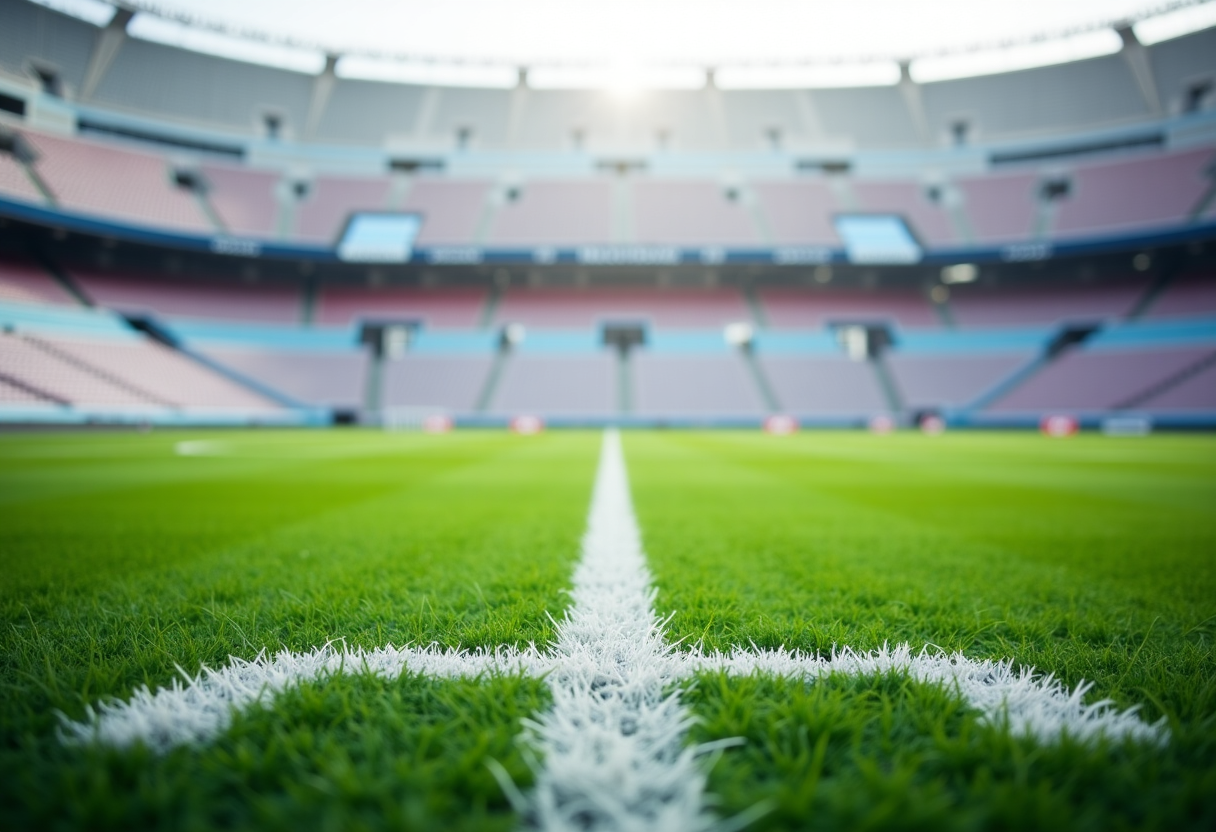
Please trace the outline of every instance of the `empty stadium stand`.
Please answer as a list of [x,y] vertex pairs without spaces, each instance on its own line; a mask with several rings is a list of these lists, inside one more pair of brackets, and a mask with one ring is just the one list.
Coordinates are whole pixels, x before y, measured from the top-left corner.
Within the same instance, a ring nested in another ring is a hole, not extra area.
[[353,347],[343,350],[301,350],[221,344],[200,347],[199,351],[219,364],[234,370],[242,376],[285,394],[298,402],[315,407],[354,410],[361,408],[364,402],[368,362],[368,353]]
[[429,327],[448,328],[472,328],[478,325],[485,303],[486,291],[478,289],[426,289],[391,287],[323,287],[317,296],[316,319],[318,324],[349,325],[360,319],[418,321]]
[[212,280],[183,278],[172,275],[141,275],[119,274],[73,269],[72,274],[76,282],[86,295],[98,304],[123,313],[153,313],[160,316],[274,323],[293,323],[300,319],[300,292],[297,286],[262,286]]
[[471,413],[478,409],[479,401],[494,363],[494,357],[487,352],[482,354],[459,355],[410,354],[399,360],[387,363],[384,373],[383,405],[390,406],[437,407],[460,413]]
[[31,261],[22,259],[0,259],[0,301],[73,305],[77,302],[43,267]]
[[1216,354],[1216,350],[1210,346],[1148,349],[1078,349],[1064,355],[991,406],[993,412],[1022,412],[1037,413],[1053,410],[1090,412],[1127,409],[1139,402],[1141,394]]
[[[828,89],[728,89],[712,74],[703,88],[649,91],[629,98],[598,90],[536,88],[523,72],[513,88],[476,88],[343,78],[341,55],[316,74],[245,63],[126,36],[103,43],[97,26],[23,0],[0,2],[0,419],[324,422],[335,412],[375,422],[379,408],[442,409],[464,424],[499,424],[524,412],[562,423],[758,424],[768,414],[789,413],[809,424],[857,425],[880,413],[905,420],[938,410],[956,424],[1032,425],[1045,413],[1072,412],[1093,423],[1114,413],[1144,413],[1176,425],[1216,424],[1216,95],[1216,28],[1098,58],[1013,72],[920,84],[913,65],[896,85]],[[356,212],[417,213],[422,223],[407,262],[346,262],[338,241]],[[846,245],[836,224],[841,214],[895,215],[925,249],[905,262],[872,261]]]
[[727,419],[754,419],[766,413],[765,403],[744,360],[739,355],[673,355],[641,351],[631,358],[633,386],[633,414],[667,420],[720,418]]
[[520,323],[530,327],[567,328],[591,328],[606,322],[636,322],[666,329],[718,329],[729,323],[750,320],[751,315],[741,293],[731,289],[655,290],[632,290],[625,288],[586,289],[582,290],[511,288],[504,293],[497,309],[495,319],[502,323]]
[[504,363],[501,377],[497,381],[490,412],[502,415],[535,414],[556,417],[592,417],[618,412],[617,368],[614,356],[603,353],[587,355],[516,355]]

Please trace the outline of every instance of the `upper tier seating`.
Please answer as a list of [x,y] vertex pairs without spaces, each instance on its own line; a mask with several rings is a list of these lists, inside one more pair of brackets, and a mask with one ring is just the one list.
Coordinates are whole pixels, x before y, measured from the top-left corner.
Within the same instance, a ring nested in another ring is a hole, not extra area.
[[193,193],[172,186],[170,165],[163,156],[81,139],[72,140],[27,132],[25,136],[38,152],[37,169],[62,208],[147,225],[152,225],[205,234],[213,230]]
[[864,417],[888,411],[876,374],[868,362],[853,361],[842,355],[808,356],[762,355],[758,359],[782,409],[791,414],[814,417]]
[[964,177],[957,180],[957,186],[963,195],[965,210],[976,243],[1005,243],[1032,239],[1035,231],[1037,189],[1041,178],[1035,173],[1021,171],[1012,173],[998,172],[982,176]]
[[606,353],[589,355],[513,355],[506,361],[493,398],[491,412],[504,415],[541,414],[556,416],[587,416],[611,414],[617,410],[616,360],[613,355]]
[[334,325],[348,325],[357,320],[420,320],[429,328],[473,328],[479,323],[487,294],[482,289],[425,289],[397,287],[376,288],[356,287],[324,287],[317,293],[316,320],[319,324]]
[[268,238],[274,238],[279,207],[275,192],[280,179],[279,174],[211,163],[203,165],[201,171],[207,186],[207,196],[225,230],[239,234]]
[[732,289],[678,290],[639,290],[600,288],[583,290],[513,288],[504,292],[494,319],[501,323],[521,323],[527,326],[555,328],[587,328],[606,321],[648,322],[657,328],[719,328],[728,323],[750,320],[750,314],[741,294]]
[[915,290],[887,290],[868,292],[858,290],[762,288],[757,292],[769,325],[774,328],[817,328],[832,322],[894,322],[903,327],[939,327],[939,319],[927,299]]
[[1066,353],[994,403],[988,410],[999,413],[1059,410],[1099,411],[1124,406],[1157,385],[1216,352],[1211,345],[1148,349],[1078,349]]
[[159,118],[174,118],[189,124],[213,127],[255,135],[261,133],[264,115],[275,114],[283,121],[283,133],[300,135],[305,123],[313,81],[312,75],[236,61],[130,38],[123,45],[98,87],[93,101],[123,111],[149,114]]
[[385,177],[362,177],[318,176],[310,185],[297,210],[296,235],[302,239],[325,243],[336,242],[349,215],[355,211],[382,211],[388,208],[387,201],[391,186],[390,180]]
[[612,241],[612,183],[607,180],[556,182],[532,181],[520,190],[516,199],[503,205],[496,214],[486,243],[493,245],[515,246],[526,245],[573,245],[607,243]]
[[820,179],[760,181],[751,185],[774,245],[816,245],[837,247],[841,245],[832,221],[832,215],[840,209],[834,194],[826,181]]
[[714,183],[701,181],[657,180],[639,180],[633,187],[636,242],[647,244],[726,246],[758,246],[760,242],[753,220],[740,202],[729,200],[721,187]]
[[1213,66],[1212,56],[1216,53],[1216,28],[1209,29],[1159,43],[1150,48],[1149,57],[1162,102],[1168,113],[1178,113],[1184,110],[1189,88],[1195,82],[1211,75]]
[[14,259],[0,259],[0,301],[76,305],[76,301],[41,267],[30,261]]
[[890,212],[902,215],[907,220],[918,239],[929,247],[956,246],[959,240],[944,209],[939,205],[930,201],[925,189],[916,183],[906,182],[880,182],[869,180],[858,180],[853,185],[853,190],[861,209],[871,212]]
[[[174,156],[99,142],[24,133],[40,155],[34,166],[63,208],[134,223],[208,235],[220,231],[272,239],[282,237],[322,245],[335,244],[353,211],[417,211],[424,220],[415,245],[517,247],[598,245],[610,243],[699,247],[840,246],[832,215],[848,210],[904,215],[916,235],[931,249],[1026,242],[1045,234],[1062,239],[1156,230],[1188,223],[1213,182],[1207,171],[1216,155],[1211,148],[1119,158],[1066,166],[1055,163],[1036,169],[963,176],[956,182],[963,204],[948,211],[937,189],[908,178],[843,177],[835,184],[825,177],[764,178],[729,186],[707,179],[568,177],[527,180],[508,188],[482,178],[464,179],[432,174],[351,176],[323,174],[299,183],[286,174],[212,162],[197,166],[206,192],[201,196],[174,183]],[[0,195],[27,201],[43,201],[40,193],[13,157],[0,153]],[[1047,174],[1072,178],[1071,191],[1047,210],[1039,204],[1041,185]],[[1216,204],[1207,213],[1216,219]]]
[[468,131],[468,143],[475,147],[501,148],[506,144],[511,92],[505,90],[449,87],[436,90],[437,100],[428,123],[424,124],[422,138],[428,139],[445,148],[455,146],[459,131]]
[[1205,172],[1214,157],[1211,147],[1174,154],[1151,156],[1077,165],[1072,174],[1071,192],[1060,204],[1054,230],[1056,237],[1077,236],[1099,232],[1108,233],[1184,222],[1212,183]]
[[424,216],[423,226],[415,243],[420,246],[469,244],[474,242],[478,224],[483,215],[491,183],[484,180],[454,180],[423,177],[414,182],[400,209],[404,211],[417,211]]
[[398,137],[411,134],[416,126],[417,116],[424,94],[422,88],[390,83],[360,80],[338,79],[316,128],[315,137],[318,141],[348,145],[381,145],[386,137]]
[[1149,286],[1147,278],[1127,278],[1084,287],[1075,285],[1058,287],[1040,286],[1017,287],[968,285],[953,288],[950,303],[955,319],[961,327],[1044,325],[1070,321],[1091,322],[1127,316]]
[[840,143],[861,148],[917,147],[923,142],[911,112],[900,91],[894,87],[871,87],[866,88],[817,89],[805,93],[826,137]]
[[953,122],[962,120],[970,124],[972,136],[979,141],[1032,136],[1129,122],[1150,115],[1127,63],[1121,56],[1110,56],[1026,70],[925,84],[922,90],[927,119],[934,138],[939,140],[949,136]]
[[298,287],[248,285],[182,278],[170,275],[146,276],[110,274],[74,269],[73,275],[84,292],[98,304],[126,313],[153,313],[160,316],[274,323],[296,323],[300,317],[300,298]]
[[753,378],[742,357],[736,354],[708,355],[674,355],[658,354],[640,350],[631,356],[633,387],[633,411],[636,415],[664,418],[731,417],[742,418],[762,416],[765,412],[765,407]]
[[19,77],[28,77],[31,59],[56,68],[69,93],[79,92],[98,33],[97,27],[74,18],[22,0],[0,0],[0,69]]

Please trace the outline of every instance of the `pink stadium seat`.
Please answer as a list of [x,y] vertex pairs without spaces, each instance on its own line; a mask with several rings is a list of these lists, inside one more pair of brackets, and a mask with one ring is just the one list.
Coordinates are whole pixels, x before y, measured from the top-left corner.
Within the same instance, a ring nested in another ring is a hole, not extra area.
[[346,325],[358,319],[421,319],[428,327],[449,328],[473,328],[479,323],[487,293],[480,289],[441,288],[437,289],[394,287],[377,288],[357,287],[326,287],[317,294],[316,320],[321,324]]
[[506,363],[494,396],[491,412],[505,415],[538,414],[553,416],[582,416],[611,414],[617,410],[616,358],[611,354],[599,354],[570,356],[513,355]]
[[435,179],[422,177],[414,181],[400,210],[421,213],[424,220],[416,244],[420,246],[443,245],[469,245],[474,243],[478,224],[485,209],[486,199],[492,184],[488,181]]
[[356,211],[386,211],[391,182],[387,177],[371,178],[360,178],[329,176],[318,176],[312,183],[309,191],[297,209],[296,234],[302,239],[321,242],[336,242],[350,214]]
[[887,412],[887,407],[874,370],[867,362],[852,361],[844,356],[762,356],[759,359],[769,382],[784,411],[793,414],[809,416],[838,417],[862,417]]
[[190,232],[209,234],[213,231],[194,194],[174,186],[169,163],[163,156],[115,147],[81,139],[72,140],[31,133],[25,134],[40,154],[35,166],[61,206],[68,210],[121,219],[140,224],[158,226]]
[[1059,410],[1103,410],[1115,407],[1190,366],[1212,353],[1212,348],[1189,347],[1134,350],[1127,349],[1095,351],[1077,350],[1065,354],[994,403],[988,410],[996,412]]
[[279,206],[274,192],[280,178],[278,174],[239,167],[206,164],[200,169],[209,187],[207,196],[227,231],[237,234],[266,238],[274,237]]
[[1039,181],[1038,174],[1021,172],[1005,174],[998,173],[959,179],[956,184],[963,194],[965,212],[977,243],[996,243],[1031,240],[1033,236],[1037,207],[1037,188]]
[[387,362],[384,371],[383,402],[386,406],[439,407],[455,412],[472,412],[495,359],[489,354],[444,356],[409,354],[398,360]]
[[1209,274],[1182,275],[1171,282],[1148,310],[1146,318],[1168,318],[1206,316],[1216,316],[1216,275]]
[[54,403],[52,399],[37,395],[22,387],[4,380],[3,372],[0,368],[0,406],[9,405],[22,405]]
[[203,408],[226,408],[248,410],[277,410],[277,404],[167,347],[147,339],[106,341],[45,338],[59,353],[85,365],[94,367],[132,389],[145,391],[152,401],[176,407]]
[[30,302],[66,305],[77,305],[75,300],[43,269],[32,261],[8,259],[2,259],[0,263],[0,301]]
[[871,292],[856,290],[782,288],[768,288],[757,292],[770,326],[776,329],[819,328],[832,321],[893,321],[903,327],[938,327],[939,320],[931,305],[919,292],[889,289]]
[[639,351],[632,357],[634,408],[636,415],[670,418],[723,417],[756,417],[764,414],[765,407],[756,384],[742,358],[736,354],[714,355],[666,355]]
[[1038,286],[1026,287],[987,287],[974,285],[955,287],[950,300],[952,310],[958,325],[966,327],[1033,325],[1048,325],[1068,321],[1086,322],[1124,317],[1129,313],[1148,286],[1147,278],[1128,278],[1091,286],[1072,285],[1063,287]]
[[[99,372],[90,362],[81,362],[70,354],[64,355],[57,347],[65,342],[61,339],[32,338],[4,333],[0,338],[0,372],[53,400],[79,405],[94,406],[147,408],[165,404],[141,388],[133,388],[104,372]],[[85,342],[86,349],[95,342]]]
[[853,184],[853,189],[862,210],[873,213],[892,213],[901,215],[907,220],[918,239],[927,246],[948,246],[958,244],[959,240],[944,209],[927,198],[924,187],[918,183],[886,181],[856,180]]
[[1216,412],[1216,365],[1207,368],[1143,403],[1140,408],[1157,412],[1187,412],[1199,411]]
[[489,235],[489,243],[507,246],[516,245],[572,245],[609,243],[612,239],[612,183],[605,180],[585,181],[532,181],[521,187],[519,198],[502,206],[496,214]]
[[31,181],[20,164],[12,156],[0,152],[0,196],[4,197],[33,202],[44,202],[42,195]]
[[752,219],[741,204],[727,199],[722,188],[716,183],[700,181],[642,180],[633,185],[636,239],[638,243],[695,246],[759,246],[759,238]]
[[329,407],[357,407],[362,403],[368,363],[367,353],[362,351],[302,351],[210,345],[199,350],[220,364],[305,404]]
[[606,320],[648,321],[658,328],[718,328],[732,322],[750,320],[750,313],[741,294],[733,289],[638,290],[609,288],[571,289],[509,289],[503,296],[496,313],[496,320],[502,323],[520,323],[530,326],[557,328],[585,328]]
[[1033,353],[957,355],[904,355],[894,352],[886,358],[905,406],[914,408],[963,406],[973,401],[1032,359]]
[[77,270],[72,273],[83,290],[98,304],[124,312],[151,312],[158,315],[173,317],[277,323],[294,323],[300,320],[300,299],[297,287],[277,286],[256,286],[185,279],[167,275],[153,276],[118,275]]
[[1093,233],[1113,232],[1183,222],[1211,184],[1204,172],[1214,156],[1210,147],[1175,154],[1097,163],[1076,167],[1071,194],[1061,202],[1055,228],[1056,235],[1062,237],[1076,236]]
[[752,187],[772,235],[773,242],[778,245],[804,245],[837,246],[841,245],[832,222],[832,215],[840,210],[834,195],[826,182],[818,180],[800,181],[775,181],[755,182]]

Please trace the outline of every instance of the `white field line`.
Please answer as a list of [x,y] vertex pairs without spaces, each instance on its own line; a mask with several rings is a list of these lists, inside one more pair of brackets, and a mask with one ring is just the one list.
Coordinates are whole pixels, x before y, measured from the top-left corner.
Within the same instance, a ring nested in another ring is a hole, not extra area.
[[605,435],[581,561],[575,571],[571,606],[557,627],[558,639],[552,650],[502,648],[497,651],[386,647],[368,651],[324,646],[307,653],[263,654],[251,661],[234,658],[222,670],[206,670],[153,692],[141,686],[128,701],[101,702],[82,722],[63,721],[62,734],[67,743],[96,741],[121,748],[140,742],[162,751],[181,744],[206,742],[227,728],[234,711],[269,702],[275,694],[300,682],[340,673],[369,672],[393,679],[405,671],[445,678],[469,678],[499,674],[546,676],[553,696],[552,710],[526,723],[524,737],[539,755],[536,791],[519,806],[529,823],[544,829],[702,829],[714,822],[703,803],[705,776],[683,738],[692,720],[672,685],[699,672],[724,672],[730,675],[770,674],[812,681],[831,674],[870,675],[894,672],[953,689],[991,724],[1007,726],[1013,733],[1053,743],[1065,735],[1085,742],[1099,737],[1163,744],[1169,738],[1163,720],[1150,726],[1132,710],[1118,711],[1109,702],[1083,703],[1087,684],[1072,690],[1050,677],[1014,668],[1011,661],[978,660],[926,648],[916,653],[906,645],[863,654],[844,647],[827,659],[794,651],[734,650],[726,654],[673,649],[653,609],[654,593],[632,508],[619,434],[609,430]]

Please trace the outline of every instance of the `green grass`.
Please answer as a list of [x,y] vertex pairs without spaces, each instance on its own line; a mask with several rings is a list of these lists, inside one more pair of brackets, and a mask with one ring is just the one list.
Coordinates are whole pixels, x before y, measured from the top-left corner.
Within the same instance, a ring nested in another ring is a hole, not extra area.
[[[531,778],[517,742],[520,720],[546,707],[544,682],[508,678],[482,683],[350,676],[308,684],[244,715],[215,743],[166,755],[64,747],[55,737],[56,710],[78,718],[87,704],[237,656],[281,648],[304,649],[337,638],[368,648],[389,642],[484,646],[550,641],[582,533],[600,439],[596,433],[404,435],[269,432],[0,435],[0,828],[510,829],[518,822],[485,763],[498,760],[522,786]],[[751,643],[816,651],[908,641],[1036,666],[1072,683],[1094,681],[1093,694],[1170,721],[1169,747],[1037,745],[984,725],[950,694],[896,677],[827,680],[810,686],[780,680],[701,677],[686,697],[699,720],[692,741],[744,736],[746,745],[725,752],[710,772],[722,815],[764,808],[757,829],[1214,828],[1216,813],[1216,439],[1200,436],[1052,441],[1031,434],[871,435],[867,434],[627,433],[625,444],[636,507],[672,636],[720,647]],[[218,440],[222,456],[178,457],[177,441]]]

